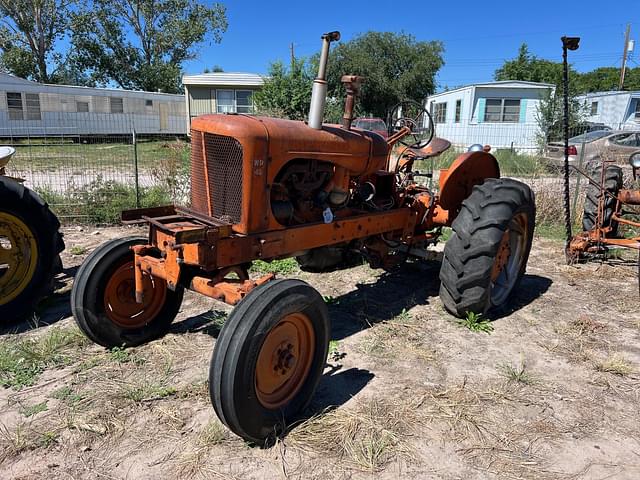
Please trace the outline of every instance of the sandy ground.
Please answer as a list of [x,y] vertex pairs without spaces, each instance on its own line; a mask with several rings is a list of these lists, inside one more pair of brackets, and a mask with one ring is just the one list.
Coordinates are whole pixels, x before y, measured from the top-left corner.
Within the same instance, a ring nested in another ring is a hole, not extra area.
[[64,230],[67,247],[58,293],[41,308],[37,318],[2,334],[0,342],[46,358],[37,372],[30,372],[31,383],[0,389],[0,479],[80,478],[84,479],[237,478],[273,479],[428,478],[457,479],[640,479],[640,307],[634,269],[623,263],[564,266],[561,242],[539,238],[535,240],[527,273],[508,310],[493,319],[491,333],[470,331],[444,312],[438,296],[438,261],[405,265],[399,273],[386,273],[363,266],[328,274],[293,273],[313,285],[327,298],[333,324],[331,353],[321,385],[304,421],[271,449],[249,446],[220,425],[210,405],[206,383],[209,360],[221,323],[230,308],[190,292],[168,336],[137,349],[109,352],[86,341],[77,331],[69,312],[69,291],[76,268],[91,250],[108,239],[137,233],[130,228],[84,229],[73,227]]

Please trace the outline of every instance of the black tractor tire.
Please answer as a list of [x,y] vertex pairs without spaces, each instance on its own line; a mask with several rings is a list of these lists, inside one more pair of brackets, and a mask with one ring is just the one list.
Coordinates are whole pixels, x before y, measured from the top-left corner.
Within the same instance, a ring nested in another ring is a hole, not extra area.
[[483,184],[474,186],[471,194],[463,201],[460,212],[452,224],[452,234],[445,246],[440,273],[440,298],[446,309],[452,314],[461,318],[469,313],[484,314],[495,308],[502,307],[524,274],[531,247],[535,222],[535,203],[534,194],[528,186],[515,180],[504,178],[500,179],[487,179]]
[[[607,237],[616,237],[618,230],[618,222],[611,220],[616,206],[616,197],[623,184],[623,173],[621,167],[615,165],[611,165],[606,168],[604,185],[604,189],[612,195],[605,195],[604,203],[602,228],[611,227],[611,231],[607,233]],[[592,230],[596,225],[598,211],[598,207],[602,192],[598,186],[589,183],[586,188],[586,192],[582,223],[583,229],[586,232]],[[602,177],[602,165],[593,170],[592,179],[599,183]]]
[[[38,302],[53,291],[54,277],[61,269],[60,252],[65,249],[62,235],[59,231],[60,223],[47,204],[38,194],[11,178],[0,176],[0,248],[19,252],[20,258],[19,262],[30,262],[35,255],[36,259],[35,264],[22,277],[21,286],[14,284],[13,288],[6,286],[0,292],[0,325],[14,322],[23,319],[32,313]],[[17,232],[29,235],[33,241],[23,241],[21,246],[13,244],[12,240]],[[0,282],[2,282],[2,276],[11,274],[8,267],[0,267]],[[35,245],[35,252],[31,252],[31,245]]]
[[[263,446],[268,445],[292,423],[312,399],[326,363],[330,333],[329,317],[326,305],[319,293],[303,281],[294,279],[283,279],[270,282],[251,291],[232,312],[218,336],[211,360],[209,375],[210,397],[216,413],[222,422],[232,431],[247,441]],[[271,370],[279,372],[277,364],[272,364],[281,352],[269,347],[274,344],[283,345],[276,336],[301,318],[307,319],[292,331],[298,332],[293,341],[285,341],[295,354],[293,366],[289,365],[282,384],[274,388],[273,397],[268,397],[261,386],[261,380],[267,377]],[[304,373],[298,370],[304,367]],[[308,347],[303,347],[305,340]]]
[[[179,286],[172,292],[163,280],[145,276],[152,302],[139,307],[135,304],[133,258],[132,246],[147,243],[147,239],[140,237],[127,237],[106,242],[90,254],[81,266],[76,276],[71,295],[71,307],[74,318],[78,326],[85,335],[94,342],[107,348],[120,347],[130,347],[143,344],[166,334],[179,311],[185,290]],[[109,292],[116,291],[117,295],[107,293],[109,287]],[[110,282],[115,282],[114,287],[110,287]]]

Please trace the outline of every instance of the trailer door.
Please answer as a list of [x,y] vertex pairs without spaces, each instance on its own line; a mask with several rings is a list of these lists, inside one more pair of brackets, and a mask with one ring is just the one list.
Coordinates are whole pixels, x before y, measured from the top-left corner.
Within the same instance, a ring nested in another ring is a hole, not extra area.
[[161,102],[160,104],[159,102],[160,124],[160,131],[164,131],[168,130],[168,106],[166,102]]

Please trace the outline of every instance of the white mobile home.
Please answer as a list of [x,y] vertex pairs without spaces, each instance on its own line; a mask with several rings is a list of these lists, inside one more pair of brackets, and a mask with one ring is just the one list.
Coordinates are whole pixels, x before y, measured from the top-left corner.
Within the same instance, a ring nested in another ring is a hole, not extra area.
[[42,84],[0,72],[0,137],[87,136],[130,134],[134,130],[139,134],[148,135],[153,134],[186,135],[185,108],[184,95],[114,89]]
[[636,130],[640,129],[640,91],[612,91],[610,92],[601,92],[589,93],[578,97],[579,101],[583,102],[587,116],[586,120],[590,122],[603,124],[613,129],[630,130]]
[[488,144],[495,148],[511,148],[522,152],[533,151],[537,148],[537,140],[538,128],[536,118],[539,102],[547,95],[553,92],[555,86],[551,84],[522,81],[497,81],[466,86],[433,95],[427,98],[425,105],[434,119],[437,135],[447,139],[457,146],[466,147],[472,144]]

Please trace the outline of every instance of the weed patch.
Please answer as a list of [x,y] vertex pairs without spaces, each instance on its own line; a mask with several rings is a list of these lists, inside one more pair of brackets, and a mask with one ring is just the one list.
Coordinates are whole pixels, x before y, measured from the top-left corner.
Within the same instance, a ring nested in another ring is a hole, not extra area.
[[87,250],[86,247],[78,245],[74,245],[69,249],[68,250],[70,254],[78,256],[81,255],[85,254]]
[[601,372],[614,374],[620,376],[626,376],[632,373],[634,370],[630,362],[624,357],[618,354],[613,354],[605,359],[596,363],[595,366],[596,370]]
[[71,405],[80,402],[84,397],[83,395],[77,392],[69,386],[64,386],[51,393],[50,397],[58,400],[68,405]]
[[58,367],[69,365],[77,355],[78,349],[87,345],[89,340],[75,327],[68,328],[52,328],[42,336],[25,338],[15,337],[0,342],[0,385],[17,389],[33,385],[44,370],[49,367]]
[[141,365],[145,363],[146,359],[141,356],[134,351],[120,347],[113,347],[110,351],[110,356],[111,360],[117,363],[132,363],[136,365]]
[[458,319],[458,323],[472,331],[477,332],[482,332],[490,334],[494,329],[489,319],[483,318],[482,314],[477,314],[473,312],[468,312],[463,319]]
[[20,410],[21,414],[26,417],[30,417],[37,414],[48,410],[47,402],[45,401],[40,403],[32,405],[23,406]]
[[527,370],[525,361],[523,356],[520,357],[520,362],[516,365],[510,363],[506,363],[498,366],[498,369],[502,376],[503,376],[510,381],[528,385],[533,383],[533,379]]
[[265,274],[272,273],[282,275],[287,275],[299,272],[299,267],[297,261],[293,258],[288,258],[284,259],[280,259],[267,262],[260,260],[253,261],[250,272],[258,274]]

